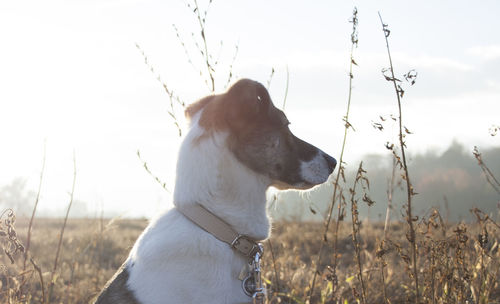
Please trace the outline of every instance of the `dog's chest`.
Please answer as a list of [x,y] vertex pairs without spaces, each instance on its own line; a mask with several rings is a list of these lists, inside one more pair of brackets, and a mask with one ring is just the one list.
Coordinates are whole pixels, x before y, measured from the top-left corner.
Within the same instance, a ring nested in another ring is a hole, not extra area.
[[238,278],[247,261],[242,257],[238,255],[226,244],[219,241],[209,234],[195,226],[176,212],[170,211],[147,229],[137,242],[129,258],[130,274],[128,285],[141,304],[174,303],[212,303],[216,304],[227,303],[250,303],[252,299],[243,292],[241,282]]

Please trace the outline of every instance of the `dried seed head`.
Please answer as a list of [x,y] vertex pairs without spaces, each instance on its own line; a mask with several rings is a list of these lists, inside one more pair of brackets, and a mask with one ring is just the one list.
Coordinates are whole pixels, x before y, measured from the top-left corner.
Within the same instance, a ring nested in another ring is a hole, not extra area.
[[487,228],[484,228],[481,234],[478,235],[478,241],[482,249],[486,249],[486,246],[488,242],[488,233],[486,229]]

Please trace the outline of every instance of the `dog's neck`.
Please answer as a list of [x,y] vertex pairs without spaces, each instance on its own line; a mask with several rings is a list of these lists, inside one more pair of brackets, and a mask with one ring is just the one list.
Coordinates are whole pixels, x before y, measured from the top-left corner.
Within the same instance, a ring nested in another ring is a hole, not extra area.
[[174,194],[174,205],[181,206],[188,204],[200,204],[233,227],[238,233],[247,235],[257,240],[263,240],[269,236],[270,224],[266,211],[266,191],[270,184],[270,179],[254,172],[237,160],[232,152],[227,148],[226,141],[228,133],[224,132],[217,132],[207,135],[205,130],[198,125],[198,117],[193,117],[191,127],[181,146],[177,163],[177,170]]

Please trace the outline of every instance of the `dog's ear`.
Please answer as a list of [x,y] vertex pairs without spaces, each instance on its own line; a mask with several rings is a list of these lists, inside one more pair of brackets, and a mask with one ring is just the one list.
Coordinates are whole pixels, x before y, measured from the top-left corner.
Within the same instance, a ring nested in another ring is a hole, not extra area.
[[210,101],[214,99],[215,95],[211,95],[206,97],[205,97],[196,102],[191,104],[186,108],[184,113],[186,118],[190,119],[198,112],[206,106]]
[[225,102],[225,116],[226,122],[233,130],[238,131],[254,122],[266,118],[272,103],[267,89],[261,84],[255,81],[247,79],[242,79],[235,83],[224,96]]

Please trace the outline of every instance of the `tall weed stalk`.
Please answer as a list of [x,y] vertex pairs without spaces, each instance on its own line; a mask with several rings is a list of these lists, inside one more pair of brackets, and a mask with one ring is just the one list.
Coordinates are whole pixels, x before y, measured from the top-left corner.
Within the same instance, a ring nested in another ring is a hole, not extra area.
[[[39,185],[36,197],[28,227],[27,235],[27,239],[24,253],[23,272],[27,271],[26,270],[30,247],[31,241],[31,233],[35,216],[39,201],[43,179],[45,166],[46,154],[46,143],[44,143],[43,155],[42,160],[42,164],[39,181]],[[23,289],[27,281],[23,276],[21,285],[19,289],[21,294],[25,293]],[[31,262],[37,272],[41,268],[30,258]],[[41,280],[43,287],[43,279],[40,275]]]
[[[381,22],[384,35],[389,62],[390,66],[388,70],[383,70],[384,74],[386,80],[393,83],[394,89],[396,94],[398,107],[399,116],[398,120],[399,124],[399,132],[398,136],[402,162],[400,164],[404,173],[403,178],[406,182],[407,198],[406,220],[409,228],[409,233],[407,234],[407,238],[411,246],[413,276],[415,287],[415,303],[419,304],[419,283],[417,263],[417,249],[415,228],[414,223],[417,219],[412,216],[412,197],[415,193],[410,180],[405,150],[406,146],[404,139],[402,111],[401,99],[404,95],[404,91],[398,82],[402,82],[395,77],[394,69],[388,39],[390,32],[386,23],[385,25],[379,12],[380,23]],[[413,85],[415,81],[416,73],[409,73],[405,75],[405,79],[409,80]],[[405,132],[409,134],[410,133],[405,126]],[[386,71],[389,74],[385,74]]]
[[[355,258],[358,268],[358,279],[361,286],[361,295],[362,303],[365,304],[367,303],[366,296],[366,289],[365,284],[363,278],[363,265],[361,259],[361,252],[359,240],[359,235],[361,223],[359,219],[358,201],[355,197],[356,193],[356,187],[360,182],[364,189],[363,181],[364,182],[369,185],[367,178],[363,176],[366,171],[362,167],[362,163],[361,161],[355,178],[353,187],[349,189],[351,195],[350,199],[351,205],[352,233],[352,238],[353,244],[355,251]],[[364,200],[368,201],[366,195],[365,193]]]
[[500,193],[500,183],[495,176],[484,162],[482,156],[477,147],[476,145],[473,150],[473,154],[476,159],[478,162],[478,164],[482,170],[487,181],[499,195]]
[[56,275],[57,268],[63,240],[64,233],[69,215],[73,202],[74,192],[75,188],[77,171],[76,168],[76,160],[74,152],[73,155],[73,176],[72,189],[70,195],[70,199],[64,220],[59,237],[54,263],[51,275],[51,280],[49,290],[48,299],[48,303],[50,303],[53,294],[53,290],[57,276]]
[[[351,44],[349,70],[349,84],[347,106],[346,113],[343,119],[345,126],[344,133],[339,161],[339,166],[334,184],[334,189],[331,203],[328,210],[326,218],[324,222],[324,228],[322,240],[316,261],[316,265],[310,287],[308,298],[310,302],[314,292],[317,275],[319,274],[321,265],[321,260],[324,249],[327,242],[327,232],[328,232],[332,216],[339,186],[340,177],[344,175],[344,164],[343,159],[347,136],[348,131],[352,126],[349,121],[349,117],[352,93],[353,69],[353,65],[357,65],[353,56],[354,50],[358,45],[358,15],[357,17],[358,11],[355,6],[350,22],[352,23]],[[337,242],[338,228],[338,224],[341,214],[340,202],[338,205],[337,228],[335,232],[334,243],[334,258],[336,261],[336,254],[335,247]],[[331,276],[336,286],[337,277],[336,274],[336,262],[332,269],[333,272]]]
[[31,235],[32,228],[37,208],[39,201],[44,173],[46,157],[46,145],[44,142],[44,148],[43,153],[42,164],[39,181],[39,185],[31,217],[29,223],[27,234],[27,238],[24,255],[23,267],[23,271],[27,270],[26,269],[27,262],[29,249],[30,249]]

